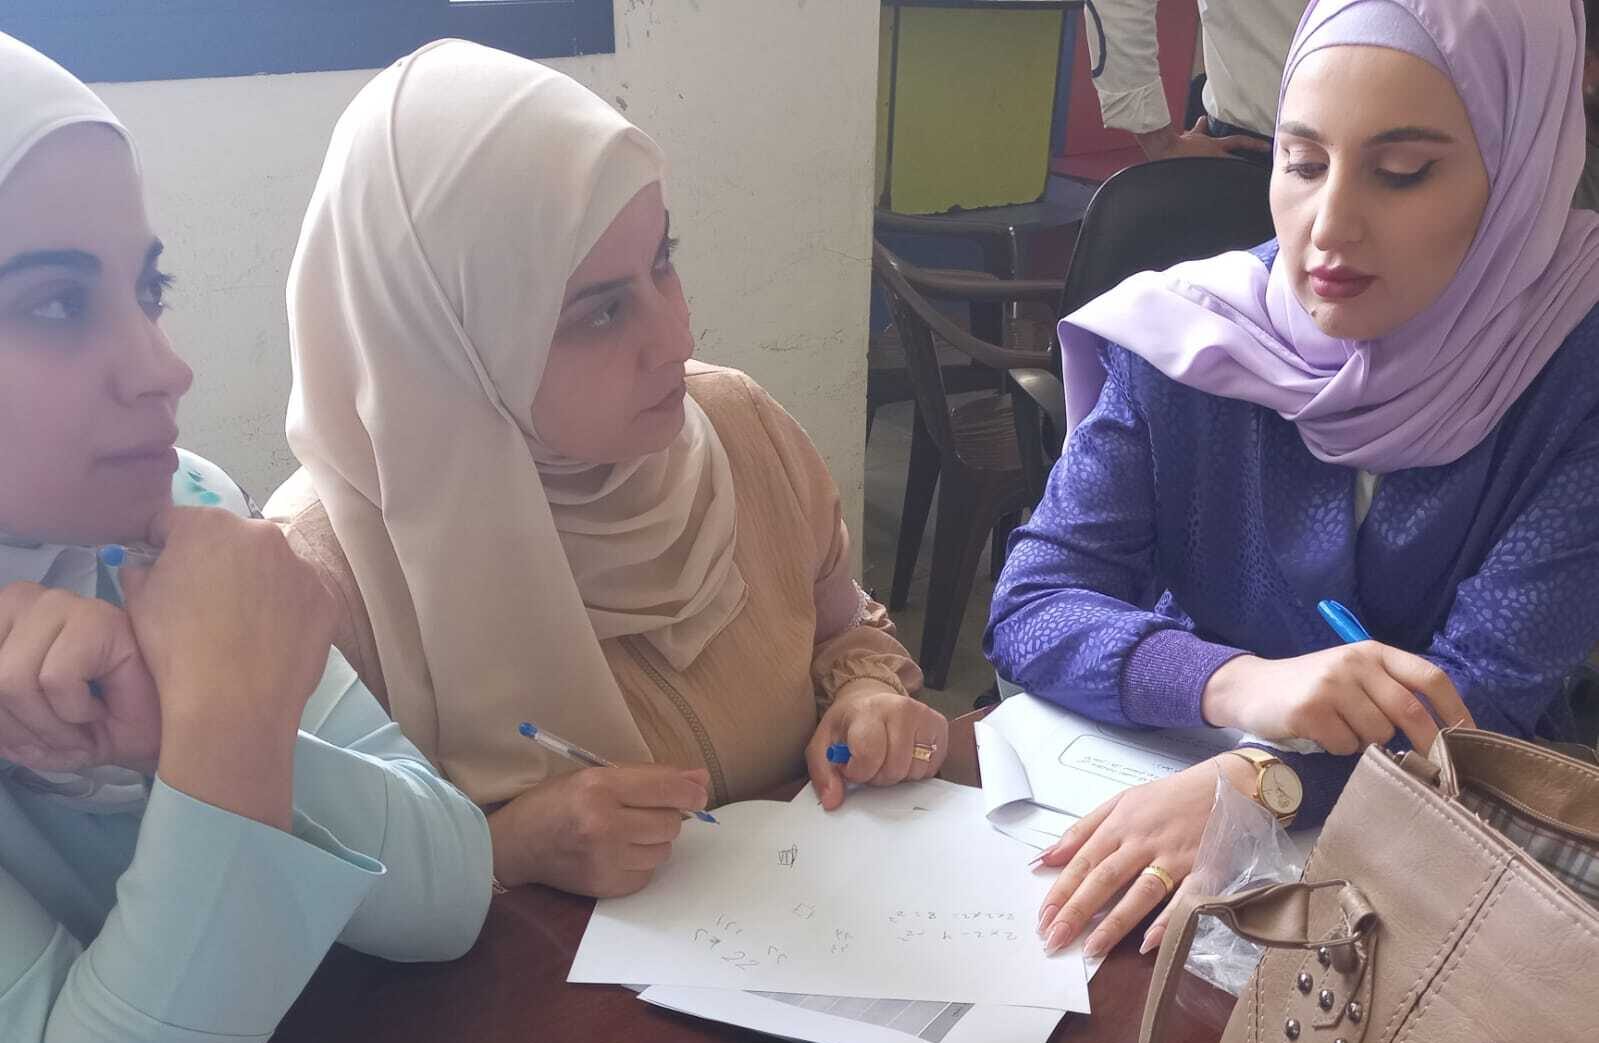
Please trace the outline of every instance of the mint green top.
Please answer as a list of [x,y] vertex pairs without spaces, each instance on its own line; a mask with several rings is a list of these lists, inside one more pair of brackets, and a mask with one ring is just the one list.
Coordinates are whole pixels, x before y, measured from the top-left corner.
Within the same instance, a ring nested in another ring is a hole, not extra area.
[[[492,851],[484,816],[467,798],[437,776],[335,651],[304,713],[295,754],[294,828],[288,833],[218,809],[163,784],[126,773],[111,786],[76,777],[43,778],[0,759],[0,1035],[8,1043],[188,1043],[266,1040],[334,942],[392,960],[451,960],[471,948],[487,911]],[[83,548],[4,548],[0,556],[0,583],[29,580],[92,594],[107,578]],[[186,454],[174,486],[176,502],[244,508],[245,498],[218,468]]]

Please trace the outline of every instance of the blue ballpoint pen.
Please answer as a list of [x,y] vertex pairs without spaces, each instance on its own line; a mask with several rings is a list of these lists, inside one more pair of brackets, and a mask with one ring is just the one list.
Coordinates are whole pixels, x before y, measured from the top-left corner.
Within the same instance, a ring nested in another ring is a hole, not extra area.
[[1350,610],[1338,602],[1331,600],[1322,600],[1318,605],[1318,611],[1337,635],[1347,643],[1355,643],[1372,640],[1371,635]]
[[[566,740],[560,738],[530,722],[522,722],[518,729],[520,734],[553,752],[590,767],[615,767],[614,763]],[[683,812],[682,816],[685,820],[691,816],[702,821],[714,824],[718,821],[708,812],[700,810],[690,812]]]
[[135,547],[129,547],[118,544],[109,544],[100,547],[97,552],[98,560],[108,567],[115,568],[126,566],[148,567],[154,564],[158,556],[157,551]]
[[[1356,643],[1373,640],[1372,636],[1351,611],[1337,601],[1324,600],[1318,603],[1318,611],[1333,630],[1347,643]],[[1412,693],[1422,704],[1436,723],[1442,726],[1444,723],[1428,699],[1418,693]]]

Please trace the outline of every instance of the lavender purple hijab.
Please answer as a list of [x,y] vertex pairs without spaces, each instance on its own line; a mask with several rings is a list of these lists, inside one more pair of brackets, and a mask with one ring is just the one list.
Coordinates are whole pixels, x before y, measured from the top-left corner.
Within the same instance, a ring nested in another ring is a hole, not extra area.
[[1294,298],[1283,264],[1270,271],[1256,256],[1241,251],[1135,276],[1059,323],[1070,426],[1074,428],[1096,403],[1105,377],[1098,353],[1102,339],[1122,345],[1185,386],[1271,408],[1295,424],[1311,453],[1325,461],[1381,473],[1453,462],[1483,440],[1599,298],[1599,215],[1569,209],[1584,162],[1585,120],[1580,92],[1584,31],[1580,0],[1316,0],[1305,13],[1286,64],[1284,90],[1305,55],[1329,46],[1379,43],[1426,59],[1450,76],[1465,103],[1492,186],[1482,225],[1456,276],[1438,300],[1399,329],[1373,341],[1342,340],[1324,335]]

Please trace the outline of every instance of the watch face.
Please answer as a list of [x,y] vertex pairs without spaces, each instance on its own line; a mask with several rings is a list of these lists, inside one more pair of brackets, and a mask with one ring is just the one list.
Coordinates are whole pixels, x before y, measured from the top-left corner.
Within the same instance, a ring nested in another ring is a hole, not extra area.
[[1284,764],[1278,763],[1268,766],[1260,779],[1260,797],[1263,804],[1276,815],[1287,815],[1297,812],[1302,802],[1303,794],[1302,784],[1296,772]]

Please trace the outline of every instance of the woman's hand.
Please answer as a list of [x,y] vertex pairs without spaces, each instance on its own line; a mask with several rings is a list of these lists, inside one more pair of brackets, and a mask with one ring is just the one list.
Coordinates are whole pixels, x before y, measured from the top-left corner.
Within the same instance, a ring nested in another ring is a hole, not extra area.
[[1237,134],[1219,138],[1210,136],[1208,116],[1201,116],[1192,128],[1180,133],[1175,126],[1170,124],[1158,130],[1135,135],[1148,160],[1182,157],[1239,157],[1247,152],[1270,157],[1272,143],[1244,134]]
[[[1169,897],[1164,883],[1156,876],[1142,874],[1151,864],[1165,870],[1178,885],[1192,870],[1202,836],[1214,804],[1218,769],[1241,792],[1249,793],[1255,779],[1255,769],[1241,758],[1221,755],[1163,779],[1127,790],[1108,800],[1071,827],[1039,860],[1046,868],[1064,867],[1041,907],[1038,929],[1049,953],[1061,950],[1079,936],[1097,912],[1125,887],[1127,892],[1089,936],[1083,951],[1092,959],[1110,951],[1135,925]],[[1143,952],[1152,946],[1146,936]]]
[[335,606],[315,567],[296,555],[276,524],[245,519],[219,509],[170,507],[153,521],[148,541],[161,549],[159,561],[149,569],[124,568],[122,578],[130,617],[169,718],[203,717],[216,724],[220,718],[260,724],[291,722],[295,731],[307,700],[326,669],[336,618]]
[[[825,810],[835,810],[844,801],[846,781],[886,786],[910,779],[922,779],[936,774],[947,754],[948,720],[936,710],[875,680],[855,680],[841,688],[820,722],[805,752],[811,781]],[[838,742],[848,744],[851,755],[847,764],[837,766],[826,759],[827,747]],[[932,747],[932,755],[925,760],[913,757],[916,746]]]
[[106,602],[21,581],[0,588],[0,757],[37,771],[76,771],[111,763],[141,771],[153,771],[161,742],[161,712],[155,684],[147,670],[126,612]]
[[150,569],[123,568],[121,576],[132,627],[160,694],[163,734],[159,771],[166,784],[225,810],[287,830],[292,820],[293,751],[304,707],[326,669],[336,615],[332,599],[314,567],[295,554],[275,524],[240,518],[223,510],[170,507],[153,521],[148,541],[163,550]]
[[709,775],[704,769],[683,770],[661,765],[632,765],[584,769],[541,782],[489,815],[496,878],[507,886],[538,882],[569,892],[597,897],[621,896],[641,889],[667,859],[683,825],[682,813],[707,807]]
[[1268,740],[1310,739],[1334,754],[1351,755],[1371,744],[1385,744],[1401,730],[1419,752],[1427,753],[1440,728],[1432,713],[1446,726],[1460,723],[1475,724],[1447,673],[1427,659],[1369,640],[1279,661],[1243,655],[1226,663],[1212,675],[1202,695],[1202,714],[1214,726],[1238,728]]

